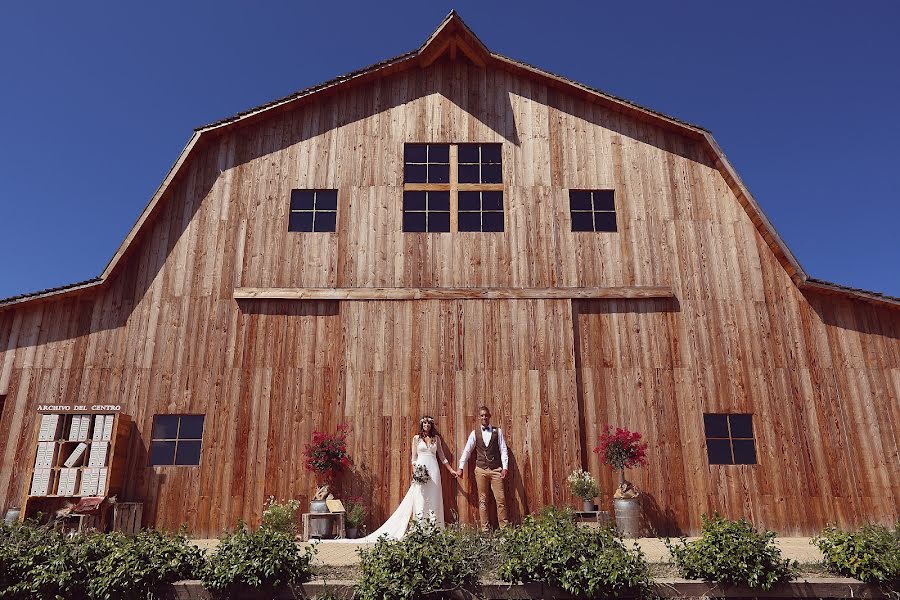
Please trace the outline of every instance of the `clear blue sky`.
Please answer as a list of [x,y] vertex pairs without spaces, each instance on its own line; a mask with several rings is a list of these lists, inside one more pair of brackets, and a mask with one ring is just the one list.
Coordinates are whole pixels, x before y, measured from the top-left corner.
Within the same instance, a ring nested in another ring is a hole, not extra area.
[[900,7],[900,2],[581,2],[439,2],[151,2],[5,2],[0,28],[0,298],[98,276],[196,127],[417,47],[453,7],[491,49],[710,129],[791,249],[811,276],[900,296]]

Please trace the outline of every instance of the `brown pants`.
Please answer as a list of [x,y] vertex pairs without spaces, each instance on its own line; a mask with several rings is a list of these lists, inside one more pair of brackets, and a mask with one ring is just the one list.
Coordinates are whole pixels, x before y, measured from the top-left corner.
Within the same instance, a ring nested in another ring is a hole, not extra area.
[[505,499],[504,481],[501,477],[502,469],[484,469],[477,467],[475,469],[475,479],[478,492],[480,521],[483,529],[487,529],[489,525],[489,520],[487,504],[487,498],[489,487],[493,494],[497,509],[498,521],[501,527],[505,527],[508,523]]

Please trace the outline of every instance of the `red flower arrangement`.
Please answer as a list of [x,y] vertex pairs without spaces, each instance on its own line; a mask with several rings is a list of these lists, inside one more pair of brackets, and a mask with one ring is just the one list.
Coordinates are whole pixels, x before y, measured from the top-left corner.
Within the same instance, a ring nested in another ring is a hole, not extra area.
[[306,470],[319,474],[327,482],[333,481],[347,470],[353,463],[352,459],[347,450],[347,437],[349,429],[345,423],[337,426],[337,433],[331,434],[318,431],[314,431],[311,443],[305,445],[304,452]]
[[599,445],[592,450],[602,457],[604,463],[620,471],[620,486],[624,484],[624,469],[647,465],[646,451],[649,445],[645,442],[641,442],[641,434],[630,431],[626,428],[617,427],[614,431],[608,424],[599,439]]

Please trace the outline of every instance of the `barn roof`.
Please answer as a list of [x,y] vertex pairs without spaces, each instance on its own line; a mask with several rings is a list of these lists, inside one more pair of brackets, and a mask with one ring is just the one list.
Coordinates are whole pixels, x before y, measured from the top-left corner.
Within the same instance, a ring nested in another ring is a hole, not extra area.
[[417,66],[426,67],[444,55],[461,56],[479,66],[491,65],[541,80],[549,85],[557,86],[603,104],[610,109],[682,134],[701,143],[776,258],[799,288],[842,294],[870,301],[900,306],[900,298],[839,285],[812,278],[803,269],[796,258],[781,238],[710,133],[705,129],[522,62],[491,52],[462,20],[456,11],[451,11],[438,27],[418,49],[305,89],[196,129],[182,152],[140,216],[101,274],[97,278],[67,286],[0,299],[0,308],[48,297],[72,293],[104,284],[116,269],[145,224],[152,218],[166,190],[179,173],[200,141],[208,136],[215,136],[224,129],[251,122],[288,108],[308,97]]

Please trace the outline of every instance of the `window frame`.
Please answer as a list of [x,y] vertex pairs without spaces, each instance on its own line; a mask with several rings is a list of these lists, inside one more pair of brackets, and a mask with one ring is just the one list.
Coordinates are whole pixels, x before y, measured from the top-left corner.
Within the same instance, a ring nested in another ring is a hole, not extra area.
[[[166,468],[169,467],[197,467],[201,466],[202,460],[203,436],[206,424],[206,414],[192,413],[158,413],[154,415],[151,430],[147,456],[148,466],[155,468],[160,467]],[[200,445],[197,464],[179,464],[176,462],[178,454],[178,446],[180,442],[199,442]],[[172,463],[156,464],[152,462],[152,450],[154,442],[175,442]],[[158,438],[154,437],[154,432],[158,417],[178,417],[178,424],[174,438]],[[183,417],[202,417],[203,421],[199,438],[181,438],[180,436]]]
[[[338,189],[334,188],[291,188],[288,202],[287,229],[288,233],[336,233],[338,218],[340,199],[340,193]],[[312,215],[312,230],[308,231],[303,230],[291,229],[291,217],[296,213],[308,213]],[[313,193],[313,209],[293,209],[293,200],[294,192],[309,192]],[[330,230],[316,230],[316,217],[318,213],[334,213],[335,221],[334,229]],[[335,209],[317,209],[318,197],[319,192],[334,192],[335,196]]]
[[[611,234],[619,232],[619,225],[617,205],[617,194],[615,188],[568,188],[568,199],[569,201],[568,214],[570,218],[570,232],[575,233],[606,233]],[[573,209],[572,204],[572,192],[581,193],[590,193],[591,210]],[[613,210],[597,209],[595,204],[594,195],[599,192],[612,192]],[[588,230],[574,228],[574,219],[575,213],[584,214],[589,214],[591,218],[592,229]],[[598,214],[613,214],[614,230],[602,229],[597,229],[596,220]]]
[[[483,145],[494,144],[500,147],[500,164],[501,181],[503,177],[503,144],[499,142],[427,142],[411,141],[401,143],[400,154],[403,159],[404,173],[403,192],[450,192],[450,230],[438,232],[430,231],[419,232],[403,230],[403,233],[505,233],[509,227],[506,200],[502,201],[503,225],[503,231],[459,231],[459,193],[469,191],[477,192],[492,191],[500,192],[505,200],[505,183],[459,183],[459,146],[464,145]],[[448,183],[406,183],[405,178],[405,169],[406,165],[405,150],[407,144],[438,145],[445,145],[449,146],[450,175]],[[406,213],[401,202],[401,213]]]
[[[756,430],[753,423],[753,413],[724,413],[720,412],[706,413],[702,413],[703,418],[704,440],[706,448],[708,464],[711,466],[755,466],[759,464],[759,454],[758,454],[755,434]],[[730,455],[731,462],[712,462],[709,453],[709,440],[720,441],[727,441]],[[744,462],[736,462],[735,458],[734,441],[750,441],[753,445],[754,462],[750,463]],[[708,435],[706,420],[706,416],[721,416],[725,417],[726,427],[726,437]],[[747,417],[750,421],[750,437],[733,435],[732,428],[731,417]]]

